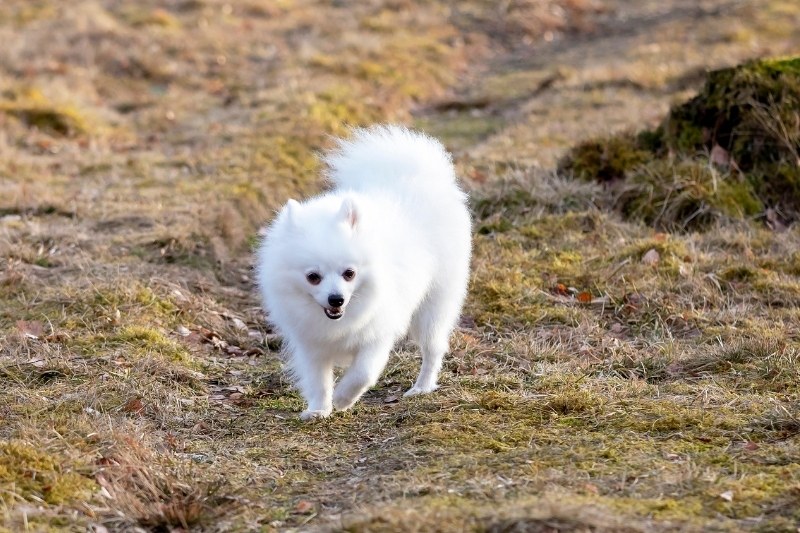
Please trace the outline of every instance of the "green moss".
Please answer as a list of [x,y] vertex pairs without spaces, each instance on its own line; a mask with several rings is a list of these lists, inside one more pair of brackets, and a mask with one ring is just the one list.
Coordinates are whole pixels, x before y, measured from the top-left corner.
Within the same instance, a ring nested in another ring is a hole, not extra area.
[[477,115],[466,111],[443,116],[425,117],[416,120],[414,127],[427,133],[443,142],[449,149],[458,151],[475,145],[499,130],[502,124],[502,118],[481,113]]
[[15,91],[7,91],[3,93],[4,99],[0,99],[0,112],[16,118],[29,127],[38,129],[52,135],[70,137],[89,133],[91,129],[90,122],[85,115],[71,105],[62,105],[52,102],[39,90],[32,88],[25,88]]
[[70,470],[64,466],[63,458],[47,454],[39,448],[20,440],[0,441],[0,501],[13,501],[13,494],[28,499],[42,499],[50,504],[61,504],[85,500],[96,487],[93,481]]
[[485,235],[493,233],[501,233],[506,232],[512,229],[513,227],[512,223],[506,218],[502,218],[495,221],[483,224],[477,230],[479,234]]
[[130,26],[139,27],[154,26],[163,28],[176,29],[181,27],[180,20],[167,10],[160,8],[152,9],[128,8],[121,11],[121,16]]
[[642,147],[653,142],[649,136],[641,142],[637,137],[631,134],[621,134],[616,136],[594,139],[581,143],[572,149],[559,163],[559,171],[584,180],[606,182],[625,178],[628,172],[634,170],[652,158],[652,154]]
[[117,328],[111,332],[76,338],[71,342],[88,354],[97,353],[102,353],[112,350],[120,350],[134,358],[151,355],[157,355],[174,362],[191,363],[192,359],[188,351],[180,344],[164,335],[160,330],[149,327],[134,325],[130,325]]
[[359,126],[364,126],[381,119],[380,109],[365,102],[363,96],[357,93],[352,86],[343,84],[336,84],[310,97],[310,102],[306,110],[307,116],[311,120],[326,133],[336,135],[347,135],[348,127]]
[[[709,73],[705,85],[696,97],[671,109],[669,116],[659,128],[634,135],[627,133],[587,141],[572,149],[560,163],[560,170],[582,180],[626,181],[613,191],[622,214],[661,227],[688,229],[702,228],[721,217],[740,218],[756,215],[768,207],[776,207],[791,220],[800,214],[800,130],[797,126],[797,110],[800,106],[800,58],[755,61]],[[697,159],[701,153],[705,157],[712,153],[713,165]]]
[[563,415],[579,414],[598,410],[603,406],[603,399],[585,390],[573,390],[556,394],[547,401],[546,408],[558,414]]
[[720,278],[726,281],[743,282],[747,282],[752,281],[758,277],[759,273],[753,268],[747,265],[739,265],[727,268],[720,272]]
[[74,108],[68,107],[55,108],[35,106],[27,106],[23,104],[0,104],[0,111],[18,119],[28,126],[53,134],[61,136],[72,136],[85,133],[87,129],[86,121]]
[[655,161],[633,173],[622,188],[617,204],[624,215],[658,227],[670,229],[686,229],[703,228],[722,218],[738,218],[755,215],[763,209],[761,202],[747,182],[739,180],[736,176],[721,173],[704,162],[687,159],[676,163],[666,160]]
[[[780,159],[788,146],[781,147],[779,143],[787,141],[769,126],[764,119],[786,122],[800,105],[800,57],[765,60],[749,62],[737,67],[718,70],[708,74],[707,80],[700,94],[685,104],[672,109],[666,123],[666,142],[672,149],[688,153],[717,145],[727,150],[742,170],[748,171],[760,162]],[[765,110],[776,114],[766,117],[760,114]]]

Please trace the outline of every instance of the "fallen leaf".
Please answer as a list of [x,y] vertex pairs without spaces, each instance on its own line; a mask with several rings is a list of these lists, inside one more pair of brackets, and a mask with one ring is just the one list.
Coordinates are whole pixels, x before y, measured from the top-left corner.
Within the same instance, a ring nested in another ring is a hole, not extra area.
[[718,144],[715,144],[712,149],[710,153],[710,161],[718,166],[727,168],[730,164],[731,160],[729,152]]
[[654,249],[650,249],[650,250],[646,252],[643,256],[641,262],[647,265],[654,266],[659,263],[660,258],[660,254]]
[[298,513],[305,514],[313,511],[314,507],[313,503],[307,500],[300,500],[296,505],[294,510]]
[[191,331],[183,325],[179,325],[176,329],[176,332],[181,336],[185,337],[190,335]]
[[227,345],[227,342],[222,348],[228,355],[235,356],[239,356],[243,355],[244,351],[239,347],[234,345]]
[[16,323],[17,328],[25,337],[33,339],[37,339],[42,336],[43,332],[43,324],[39,321],[32,321],[18,320]]
[[399,401],[399,396],[394,394],[388,396],[384,399],[384,403],[395,403]]
[[140,398],[135,397],[128,400],[122,409],[125,412],[137,414],[144,410],[144,405]]
[[482,183],[486,182],[487,178],[487,174],[477,169],[472,169],[470,173],[470,177],[475,181],[478,183]]
[[731,502],[733,501],[734,494],[733,491],[727,491],[720,494],[719,497],[726,501]]

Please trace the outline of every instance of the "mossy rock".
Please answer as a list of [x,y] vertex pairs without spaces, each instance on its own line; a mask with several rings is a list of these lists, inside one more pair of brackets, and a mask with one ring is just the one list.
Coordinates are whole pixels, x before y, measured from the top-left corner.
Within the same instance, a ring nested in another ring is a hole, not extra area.
[[753,61],[739,66],[710,72],[704,86],[697,96],[685,103],[674,107],[659,128],[586,141],[571,150],[558,165],[561,171],[580,179],[612,183],[615,202],[625,216],[641,219],[656,226],[695,229],[721,217],[745,217],[755,215],[767,208],[774,208],[789,220],[800,218],[800,57]]
[[666,143],[675,152],[689,153],[712,149],[716,144],[728,151],[739,168],[746,172],[760,165],[782,161],[792,155],[796,158],[800,139],[798,135],[798,111],[800,107],[800,56],[791,59],[754,61],[735,67],[710,72],[703,88],[697,96],[684,104],[673,108],[665,122]]

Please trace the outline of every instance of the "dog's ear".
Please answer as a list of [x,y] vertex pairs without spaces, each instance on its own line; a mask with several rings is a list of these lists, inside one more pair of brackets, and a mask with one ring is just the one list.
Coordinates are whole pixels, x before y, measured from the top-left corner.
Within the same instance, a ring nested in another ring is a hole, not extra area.
[[339,219],[352,229],[356,228],[358,220],[358,212],[354,201],[350,198],[345,198],[342,203],[339,213]]
[[295,225],[298,210],[300,209],[300,205],[297,201],[293,199],[289,199],[286,204],[284,209],[286,213],[286,217],[288,221],[291,225]]

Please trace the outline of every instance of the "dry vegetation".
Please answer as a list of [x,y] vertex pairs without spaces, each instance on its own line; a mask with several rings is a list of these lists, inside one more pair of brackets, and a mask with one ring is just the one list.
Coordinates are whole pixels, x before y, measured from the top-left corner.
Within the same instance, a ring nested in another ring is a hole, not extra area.
[[[763,193],[742,154],[778,154],[771,163],[797,177],[798,116],[773,110],[768,99],[752,109],[767,143],[716,149],[709,136],[676,151],[638,144],[636,132],[657,130],[671,106],[702,90],[704,70],[799,50],[800,7],[792,0],[641,1],[587,0],[429,2],[402,0],[358,2],[175,0],[119,1],[5,0],[0,7],[0,277],[0,530],[278,530],[550,532],[557,531],[796,531],[800,520],[800,243],[789,194]],[[349,125],[387,120],[412,124],[442,138],[453,151],[475,202],[475,262],[470,298],[437,394],[399,399],[417,371],[416,351],[401,346],[379,384],[350,412],[307,425],[295,417],[302,403],[281,375],[278,340],[266,327],[252,286],[250,249],[260,227],[286,198],[320,190],[318,151]],[[550,170],[570,146],[634,146],[621,167],[577,179],[575,165]],[[648,216],[640,184],[658,185],[665,174],[673,180]],[[749,179],[752,203],[719,183]],[[710,209],[700,224],[684,223],[698,208],[695,191]],[[640,188],[597,183],[601,177]]]

